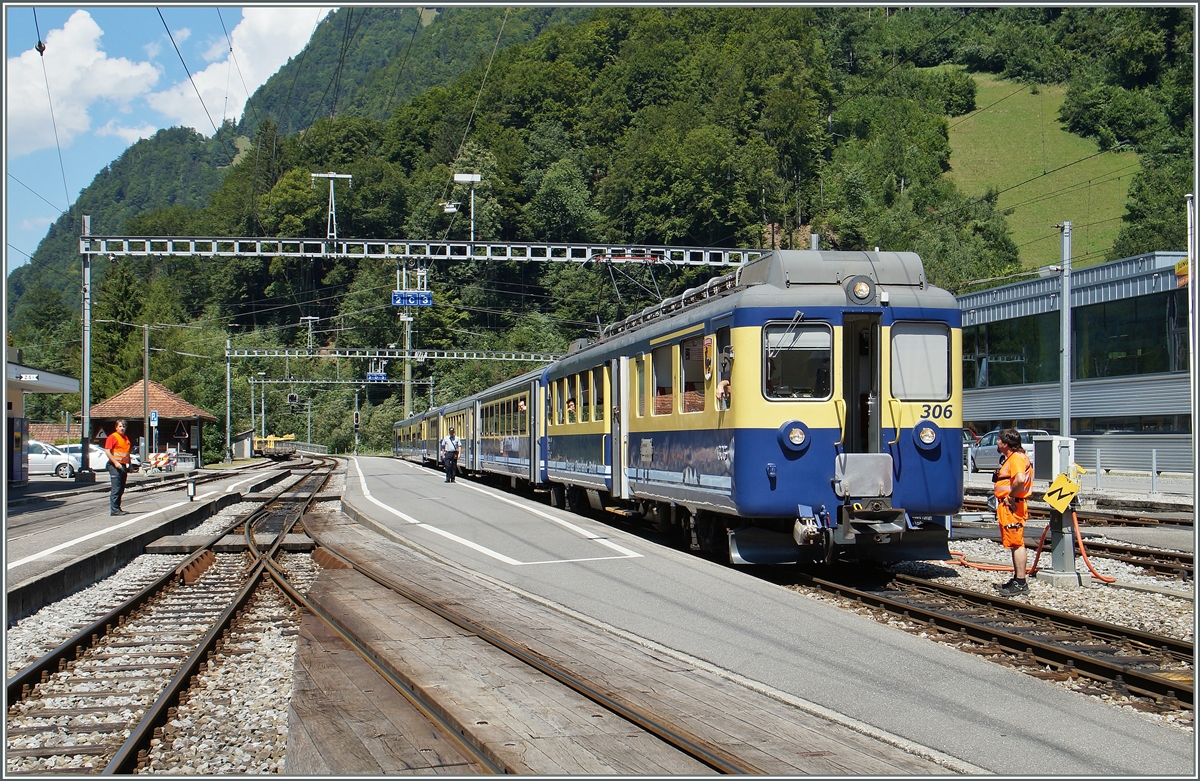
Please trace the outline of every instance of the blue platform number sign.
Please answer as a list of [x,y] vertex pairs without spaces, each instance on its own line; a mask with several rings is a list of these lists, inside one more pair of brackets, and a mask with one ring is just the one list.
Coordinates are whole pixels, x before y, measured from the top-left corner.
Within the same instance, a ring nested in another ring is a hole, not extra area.
[[370,382],[387,382],[387,376],[385,372],[368,372],[366,375],[366,380]]
[[392,291],[392,298],[391,302],[393,306],[426,307],[431,307],[433,303],[432,293],[428,291]]
[[149,423],[151,427],[158,427],[158,410],[150,411],[149,419]]

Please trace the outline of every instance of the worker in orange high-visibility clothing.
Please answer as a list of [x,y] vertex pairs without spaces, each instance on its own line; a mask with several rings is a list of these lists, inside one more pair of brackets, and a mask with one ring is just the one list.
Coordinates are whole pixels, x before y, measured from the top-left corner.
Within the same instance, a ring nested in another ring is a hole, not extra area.
[[107,437],[104,448],[108,461],[106,468],[109,474],[111,486],[110,497],[110,516],[117,516],[129,514],[121,509],[121,502],[131,462],[130,454],[131,448],[131,442],[125,434],[127,423],[123,420],[116,420],[114,433]]
[[1011,551],[1014,571],[1013,578],[998,587],[1001,594],[1007,596],[1028,593],[1029,589],[1026,580],[1026,567],[1027,553],[1024,537],[1024,525],[1028,518],[1027,500],[1032,493],[1033,479],[1032,465],[1023,448],[1019,432],[1011,428],[1000,430],[996,447],[1004,460],[993,476],[993,492],[997,500],[997,517],[1000,527],[1002,545]]

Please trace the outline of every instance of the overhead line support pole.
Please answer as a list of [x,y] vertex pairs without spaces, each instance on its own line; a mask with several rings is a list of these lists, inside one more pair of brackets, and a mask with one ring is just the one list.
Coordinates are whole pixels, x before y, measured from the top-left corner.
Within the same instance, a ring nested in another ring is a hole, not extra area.
[[[83,254],[82,269],[82,368],[81,407],[82,417],[81,440],[81,467],[76,474],[76,482],[95,482],[95,474],[90,464],[91,420],[90,414],[91,386],[90,380],[91,358],[91,252],[86,250]],[[82,243],[90,249],[91,219],[90,215],[83,215],[83,236]]]

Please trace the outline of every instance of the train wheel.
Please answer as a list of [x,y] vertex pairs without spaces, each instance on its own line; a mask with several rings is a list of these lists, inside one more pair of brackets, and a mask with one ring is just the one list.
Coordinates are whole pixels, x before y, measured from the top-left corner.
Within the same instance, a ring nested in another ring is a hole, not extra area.
[[563,485],[556,483],[552,483],[550,487],[549,499],[551,506],[562,509],[566,506],[565,489]]
[[571,486],[566,492],[566,508],[573,513],[584,513],[590,506],[585,491],[577,486]]

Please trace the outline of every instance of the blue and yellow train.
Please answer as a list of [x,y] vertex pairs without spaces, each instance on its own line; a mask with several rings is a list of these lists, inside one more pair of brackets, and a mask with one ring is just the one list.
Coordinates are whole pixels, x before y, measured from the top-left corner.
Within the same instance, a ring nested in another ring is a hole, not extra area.
[[415,461],[437,462],[439,438],[452,426],[465,445],[458,466],[468,472],[509,476],[511,483],[549,492],[551,504],[574,509],[589,507],[647,521],[662,531],[677,530],[693,550],[726,552],[733,563],[946,558],[951,516],[962,502],[960,310],[952,294],[928,284],[920,258],[914,253],[772,251],[729,273],[608,327],[597,341],[576,344],[564,359],[477,394],[396,423],[394,455]]

